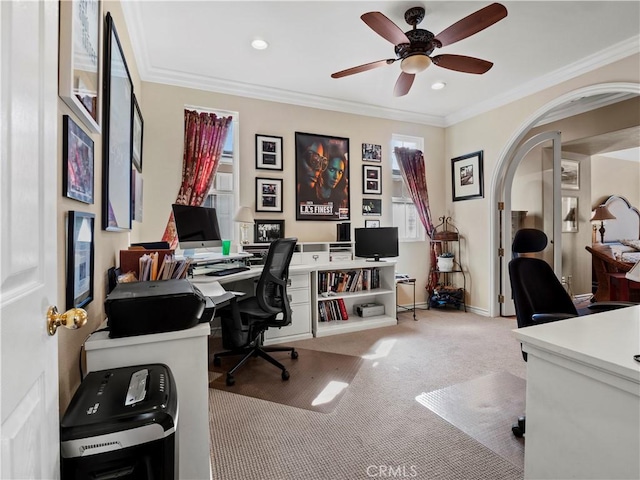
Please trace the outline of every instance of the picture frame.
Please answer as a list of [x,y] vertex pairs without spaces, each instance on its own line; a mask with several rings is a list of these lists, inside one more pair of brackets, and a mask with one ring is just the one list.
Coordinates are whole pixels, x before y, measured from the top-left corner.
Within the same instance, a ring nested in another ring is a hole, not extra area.
[[562,159],[561,162],[561,189],[575,190],[579,190],[580,186],[580,176],[579,161]]
[[131,169],[132,179],[131,183],[132,191],[131,195],[132,197],[132,220],[138,222],[143,222],[143,178],[141,173],[137,171],[137,169],[132,167]]
[[59,71],[58,94],[63,101],[89,130],[94,133],[101,133],[102,111],[102,99],[100,95],[100,86],[102,81],[101,56],[101,48],[103,28],[101,0],[75,0],[59,2]]
[[131,180],[133,117],[133,86],[124,55],[113,19],[107,12],[104,51],[104,72],[105,78],[103,95],[104,99],[103,136],[103,178],[102,229],[109,231],[121,231],[130,230],[132,218],[131,209]]
[[132,162],[138,172],[142,173],[142,161],[144,122],[136,96],[133,94],[133,115]]
[[280,238],[284,238],[284,230],[285,220],[260,220],[256,219],[254,225],[254,243],[269,243]]
[[283,179],[267,178],[256,177],[256,190],[255,194],[256,212],[283,212],[282,201],[282,191]]
[[362,199],[362,216],[382,216],[382,199]]
[[578,197],[572,196],[563,196],[561,200],[562,206],[561,215],[562,213],[562,233],[574,233],[578,232],[579,219],[578,202]]
[[483,151],[478,151],[451,159],[452,192],[453,201],[458,201],[474,199],[484,197],[483,160]]
[[362,160],[369,162],[375,162],[382,163],[382,147],[381,145],[366,143],[362,143]]
[[365,228],[380,228],[380,220],[365,220]]
[[64,196],[88,204],[94,204],[94,142],[69,115],[63,115],[63,180],[62,191]]
[[295,132],[296,170],[296,220],[329,221],[350,220],[349,138],[299,132]]
[[283,138],[278,136],[273,136],[256,134],[256,169],[283,171],[282,151],[283,147]]
[[68,211],[67,251],[66,294],[66,308],[83,308],[93,300],[94,292],[94,251],[95,215],[90,213],[75,211]]
[[382,194],[382,166],[363,165],[362,168],[363,173],[362,176],[363,185],[362,186],[362,194]]

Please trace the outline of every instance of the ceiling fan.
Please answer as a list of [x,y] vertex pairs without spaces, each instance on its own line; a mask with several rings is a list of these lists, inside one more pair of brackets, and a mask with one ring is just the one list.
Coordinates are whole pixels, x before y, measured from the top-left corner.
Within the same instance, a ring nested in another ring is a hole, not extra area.
[[415,75],[429,67],[432,63],[440,67],[461,72],[476,74],[484,74],[493,66],[492,62],[468,56],[448,54],[431,56],[434,49],[453,44],[485,29],[507,16],[507,9],[499,3],[493,3],[460,20],[437,35],[427,30],[416,27],[424,18],[426,10],[422,7],[413,7],[406,11],[404,16],[405,20],[414,29],[404,32],[381,12],[369,12],[362,15],[361,19],[373,30],[381,36],[395,45],[396,58],[376,61],[333,73],[331,78],[339,78],[366,71],[400,61],[402,71],[394,87],[394,96],[403,96],[408,93],[415,79]]

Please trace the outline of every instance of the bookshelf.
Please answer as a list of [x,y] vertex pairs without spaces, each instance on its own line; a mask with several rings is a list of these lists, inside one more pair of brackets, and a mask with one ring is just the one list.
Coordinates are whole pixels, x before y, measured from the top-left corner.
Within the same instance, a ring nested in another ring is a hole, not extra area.
[[[313,335],[318,337],[351,332],[397,324],[395,313],[395,262],[368,262],[363,260],[350,262],[326,268],[319,268],[312,273],[312,299],[311,306]],[[371,303],[384,306],[384,313],[361,318],[354,310],[356,306]]]

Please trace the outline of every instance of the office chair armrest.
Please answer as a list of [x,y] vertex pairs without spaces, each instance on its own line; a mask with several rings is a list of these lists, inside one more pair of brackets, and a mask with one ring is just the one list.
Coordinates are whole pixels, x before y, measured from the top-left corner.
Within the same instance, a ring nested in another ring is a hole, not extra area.
[[572,318],[578,316],[574,314],[564,313],[538,313],[532,315],[532,321],[536,324],[542,324],[551,322],[561,320]]
[[598,302],[590,304],[587,308],[595,312],[600,312],[612,310],[638,305],[639,304],[635,302],[619,301],[604,301],[602,302]]

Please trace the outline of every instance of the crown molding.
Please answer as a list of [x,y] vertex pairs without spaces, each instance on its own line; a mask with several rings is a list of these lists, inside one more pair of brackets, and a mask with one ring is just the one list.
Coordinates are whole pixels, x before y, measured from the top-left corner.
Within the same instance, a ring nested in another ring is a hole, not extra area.
[[[640,52],[640,35],[629,39],[544,76],[536,78],[515,89],[444,117],[400,110],[306,94],[259,86],[241,82],[233,82],[212,77],[202,76],[152,67],[147,54],[148,50],[144,37],[139,33],[143,31],[140,20],[141,14],[138,2],[121,2],[121,3],[141,81],[164,84],[256,99],[326,110],[440,127],[447,127],[536,93],[570,79]],[[558,110],[557,115],[563,114]]]

